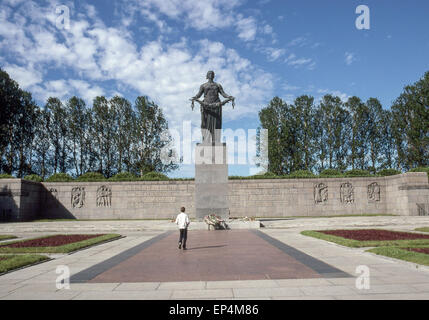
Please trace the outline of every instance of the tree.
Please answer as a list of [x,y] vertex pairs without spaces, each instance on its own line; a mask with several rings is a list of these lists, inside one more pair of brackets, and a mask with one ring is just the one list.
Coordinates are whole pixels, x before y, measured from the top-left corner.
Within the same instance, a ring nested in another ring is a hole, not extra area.
[[114,138],[116,129],[115,126],[115,113],[108,100],[104,96],[99,96],[94,99],[92,108],[90,112],[89,122],[90,122],[89,128],[91,139],[93,142],[92,146],[89,151],[97,169],[95,170],[110,178],[114,173],[115,156],[116,152],[114,145],[115,143]]
[[146,173],[154,171],[159,172],[168,172],[177,168],[177,164],[173,163],[163,163],[161,156],[164,147],[167,147],[171,142],[171,137],[168,131],[168,124],[159,106],[154,103],[149,101],[147,97],[141,96],[136,99],[135,106],[136,115],[133,135],[134,139],[134,171],[142,176]]
[[269,161],[268,171],[279,175],[290,173],[292,165],[290,141],[291,143],[290,132],[290,117],[289,113],[290,109],[288,105],[280,97],[274,97],[266,108],[264,108],[259,112],[259,116],[262,128],[268,130],[268,163]]
[[116,172],[120,174],[123,170],[130,171],[131,167],[132,157],[133,137],[130,133],[134,131],[134,126],[136,122],[131,103],[123,97],[115,96],[109,101],[114,115],[114,121],[113,126],[115,129],[113,136],[115,147],[117,153]]
[[429,71],[424,75],[425,76],[413,85],[406,86],[403,93],[396,99],[391,109],[393,118],[393,133],[397,150],[399,166],[407,170],[414,167],[429,166]]
[[36,124],[35,137],[33,142],[34,158],[34,164],[32,167],[32,171],[37,174],[44,179],[49,176],[51,171],[52,163],[53,156],[51,152],[51,143],[50,135],[51,119],[49,111],[45,106],[44,110],[37,109]]
[[51,148],[53,148],[53,159],[51,159],[53,173],[66,173],[69,168],[69,155],[67,146],[69,133],[67,123],[68,123],[66,111],[62,103],[58,98],[49,97],[45,106],[45,110],[49,113],[49,123],[48,132]]
[[76,176],[79,176],[86,172],[88,168],[88,152],[90,142],[88,138],[88,112],[84,101],[75,96],[68,100],[66,107],[67,125],[69,132],[69,143],[68,147],[71,153],[71,162]]
[[315,133],[315,125],[314,121],[315,115],[314,98],[306,95],[297,97],[292,108],[292,114],[296,131],[297,137],[296,141],[299,161],[293,171],[300,170],[312,170],[315,161],[314,156],[315,147],[314,143]]
[[381,103],[376,98],[370,98],[366,104],[368,112],[368,128],[367,137],[369,153],[369,168],[372,173],[376,173],[381,165],[382,157],[383,143],[387,142],[383,137],[383,132],[387,132],[383,129],[383,125],[387,124],[383,122],[383,118],[385,115]]
[[8,174],[16,173],[17,177],[22,177],[27,174],[31,173],[32,143],[35,134],[37,105],[32,98],[31,93],[21,90],[16,82],[10,78],[6,72],[0,69],[0,104],[2,108],[0,115],[0,135],[1,169]]
[[318,149],[319,171],[322,171],[327,168],[332,169],[345,170],[347,167],[347,160],[349,137],[348,129],[350,121],[350,115],[346,109],[344,109],[343,104],[340,98],[329,95],[325,95],[320,103],[317,112],[318,131],[316,135]]

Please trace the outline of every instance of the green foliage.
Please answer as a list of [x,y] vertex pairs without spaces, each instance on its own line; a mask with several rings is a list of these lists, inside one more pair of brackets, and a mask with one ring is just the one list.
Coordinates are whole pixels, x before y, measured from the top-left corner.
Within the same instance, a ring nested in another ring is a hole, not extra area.
[[411,172],[425,172],[429,174],[429,167],[417,167],[419,168],[414,168],[408,171]]
[[0,235],[0,241],[11,239],[14,239],[18,237],[11,235],[10,235]]
[[0,174],[0,179],[13,179],[16,177],[11,176],[13,175],[7,174]]
[[34,264],[47,260],[50,260],[50,258],[45,256],[39,255],[30,255],[26,254],[24,255],[0,255],[1,260],[0,261],[0,274],[3,273],[7,272],[20,268]]
[[157,172],[149,172],[142,176],[140,180],[149,181],[165,181],[170,180],[167,176],[161,173]]
[[43,182],[43,179],[39,176],[35,174],[31,174],[33,175],[28,175],[24,177],[24,180],[32,181],[37,182]]
[[267,172],[263,174],[257,174],[249,177],[247,178],[254,179],[276,179],[281,177],[279,176],[274,173],[271,172]]
[[133,174],[129,172],[121,172],[117,174],[110,178],[108,179],[111,181],[137,181],[138,179],[138,177]]
[[418,168],[414,168],[409,171],[410,172],[426,172],[428,176],[428,181],[429,179],[429,167],[416,167]]
[[314,178],[317,176],[310,171],[308,170],[298,170],[293,172],[289,175],[287,176],[290,178]]
[[429,75],[429,71],[421,79],[412,85],[405,86],[402,94],[397,98],[391,108],[392,112],[392,127],[395,140],[395,147],[397,150],[398,162],[403,168],[407,169],[415,167],[424,167],[429,166]]
[[382,176],[389,176],[401,174],[402,172],[398,170],[394,169],[384,169],[379,171],[378,170],[377,175]]
[[366,177],[371,176],[370,172],[366,170],[357,169],[353,169],[353,170],[346,171],[345,174],[346,177]]
[[56,173],[47,179],[46,182],[70,182],[75,180],[69,175],[65,173]]
[[[367,250],[367,252],[376,253],[374,254],[385,256],[410,262],[418,264],[425,265],[429,266],[429,255],[424,253],[417,252],[408,250],[402,246],[400,247],[379,247]],[[416,246],[419,248],[429,248],[429,246]]]
[[344,175],[341,172],[341,171],[334,169],[326,169],[322,171],[319,176],[321,177],[330,176],[336,176],[340,177]]
[[100,173],[96,172],[88,172],[80,176],[76,179],[76,181],[81,182],[91,182],[104,181],[108,180]]

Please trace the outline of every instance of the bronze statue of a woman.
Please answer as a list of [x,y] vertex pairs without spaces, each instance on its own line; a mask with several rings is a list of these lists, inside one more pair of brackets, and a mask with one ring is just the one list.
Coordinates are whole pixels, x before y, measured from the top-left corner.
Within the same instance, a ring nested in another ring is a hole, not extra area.
[[[201,86],[197,95],[191,99],[192,103],[192,109],[194,109],[194,101],[198,102],[201,106],[201,127],[203,140],[203,144],[217,143],[220,142],[222,125],[222,106],[231,101],[234,108],[235,104],[235,98],[226,94],[220,84],[214,82],[215,73],[212,71],[208,71],[207,76],[208,81]],[[223,96],[227,100],[220,101],[219,94]],[[204,93],[204,100],[202,101],[198,100]]]

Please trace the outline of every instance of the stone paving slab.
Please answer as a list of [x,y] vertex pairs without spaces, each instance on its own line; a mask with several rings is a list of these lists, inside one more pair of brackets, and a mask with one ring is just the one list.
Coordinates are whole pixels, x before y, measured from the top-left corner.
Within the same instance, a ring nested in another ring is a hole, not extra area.
[[189,231],[188,250],[177,250],[177,234],[166,233],[158,236],[88,269],[72,277],[72,282],[89,282],[93,283],[108,282],[155,282],[200,281],[191,284],[201,286],[201,281],[250,280],[277,279],[289,279],[349,276],[341,271],[293,248],[261,232],[239,231]]
[[[191,299],[203,299],[214,300],[218,299],[261,300],[265,299],[296,300],[355,299],[373,300],[406,299],[429,300],[429,268],[410,263],[365,252],[365,249],[357,249],[344,247],[324,241],[303,236],[298,233],[304,229],[312,229],[310,224],[308,228],[300,226],[295,228],[277,229],[262,229],[267,235],[312,257],[326,263],[339,263],[332,265],[354,276],[350,278],[275,279],[255,280],[185,282],[188,287],[181,286],[174,282],[117,283],[84,284],[70,283],[71,290],[57,290],[55,286],[56,270],[57,265],[70,265],[72,275],[84,270],[163,233],[163,231],[121,232],[126,238],[94,247],[69,255],[60,256],[51,261],[0,276],[0,299],[123,299]],[[411,230],[416,227],[429,226],[428,220],[412,218],[404,224],[400,224],[398,219],[391,225],[384,223],[388,217],[382,217],[383,223],[382,228],[397,230]],[[370,271],[370,290],[358,290],[355,285],[356,278],[355,268],[363,264],[367,265]],[[380,227],[380,219],[376,217],[368,227]],[[343,224],[339,219],[334,225],[340,227],[350,227],[349,222]],[[370,218],[365,218],[365,223],[369,223]],[[360,219],[353,218],[358,225]],[[332,221],[331,217],[322,221]],[[346,259],[334,259],[342,256]]]

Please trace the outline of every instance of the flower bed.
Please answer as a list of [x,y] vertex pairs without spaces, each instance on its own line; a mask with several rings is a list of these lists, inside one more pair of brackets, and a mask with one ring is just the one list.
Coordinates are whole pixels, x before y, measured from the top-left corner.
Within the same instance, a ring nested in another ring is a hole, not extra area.
[[114,240],[120,238],[121,236],[117,234],[99,234],[95,235],[59,235],[47,236],[33,239],[9,242],[0,245],[0,253],[69,253],[75,251],[108,241]]
[[9,244],[0,245],[0,248],[4,247],[15,248],[39,247],[56,247],[65,245],[86,240],[102,236],[105,234],[99,234],[97,235],[55,235],[42,238],[21,241]]
[[361,247],[385,247],[390,246],[411,247],[429,245],[429,235],[385,230],[377,229],[362,229],[358,230],[333,230],[311,231],[304,231],[300,233],[303,235],[308,236],[336,243],[345,246],[358,248]]
[[429,248],[406,248],[406,250],[415,252],[427,254],[429,255]]
[[418,234],[414,233],[399,232],[386,230],[368,229],[363,230],[330,230],[318,231],[325,234],[332,235],[348,239],[360,241],[381,241],[404,240],[429,239],[429,235]]

